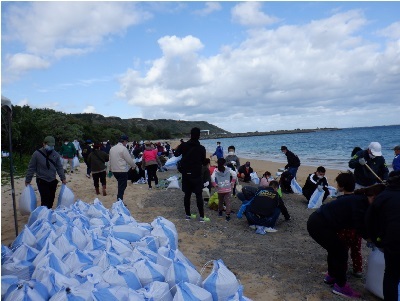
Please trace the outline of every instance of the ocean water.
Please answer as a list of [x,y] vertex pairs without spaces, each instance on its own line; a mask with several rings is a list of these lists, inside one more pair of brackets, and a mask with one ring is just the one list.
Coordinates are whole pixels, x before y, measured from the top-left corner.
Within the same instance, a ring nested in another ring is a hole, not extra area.
[[207,152],[213,153],[216,148],[216,142],[220,141],[224,149],[224,155],[227,155],[228,146],[234,145],[236,149],[236,153],[239,157],[285,163],[282,167],[287,163],[286,157],[280,150],[281,145],[285,145],[293,152],[298,155],[303,165],[314,166],[323,166],[334,169],[347,170],[353,148],[358,146],[365,150],[372,141],[378,141],[382,146],[382,152],[390,171],[394,156],[393,147],[400,144],[400,125],[395,125],[391,126],[364,127],[356,128],[346,128],[333,131],[322,131],[307,133],[272,135],[245,137],[209,139],[200,140],[201,144],[205,146]]

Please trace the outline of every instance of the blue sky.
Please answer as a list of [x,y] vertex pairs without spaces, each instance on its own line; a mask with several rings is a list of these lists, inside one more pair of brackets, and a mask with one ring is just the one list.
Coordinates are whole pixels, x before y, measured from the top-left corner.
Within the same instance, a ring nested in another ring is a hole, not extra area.
[[366,126],[400,124],[400,2],[117,2],[73,2],[1,2],[1,93],[19,105],[28,105],[34,108],[49,108],[67,113],[96,113],[124,118],[204,120],[231,132],[264,131],[301,128]]

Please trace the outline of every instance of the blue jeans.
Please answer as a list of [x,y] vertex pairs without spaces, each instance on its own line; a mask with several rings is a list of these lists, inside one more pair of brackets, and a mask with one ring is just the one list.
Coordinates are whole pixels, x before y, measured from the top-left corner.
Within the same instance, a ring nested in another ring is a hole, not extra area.
[[294,178],[296,178],[297,170],[298,172],[298,167],[290,167],[289,166],[288,171]]
[[274,212],[272,216],[266,217],[260,217],[253,213],[247,210],[246,209],[245,215],[250,226],[251,225],[256,225],[261,226],[274,228],[277,220],[278,219],[281,212],[279,208],[275,208]]
[[113,172],[114,177],[117,179],[118,185],[117,202],[119,198],[120,199],[123,200],[123,198],[124,192],[127,186],[128,177],[128,173],[126,172]]

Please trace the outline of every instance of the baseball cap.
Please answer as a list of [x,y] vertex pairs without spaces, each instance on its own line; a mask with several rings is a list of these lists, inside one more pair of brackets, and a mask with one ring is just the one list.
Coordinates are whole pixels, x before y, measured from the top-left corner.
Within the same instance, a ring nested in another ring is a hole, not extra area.
[[382,156],[381,147],[380,143],[376,142],[371,142],[369,146],[370,147],[368,147],[372,154],[372,155],[377,156]]
[[126,135],[121,135],[120,140],[121,141],[128,141],[129,139],[130,138]]
[[45,137],[44,142],[45,143],[50,146],[55,146],[55,141],[54,137],[50,136],[46,136],[48,137]]
[[400,145],[398,145],[394,147],[393,150],[400,150]]

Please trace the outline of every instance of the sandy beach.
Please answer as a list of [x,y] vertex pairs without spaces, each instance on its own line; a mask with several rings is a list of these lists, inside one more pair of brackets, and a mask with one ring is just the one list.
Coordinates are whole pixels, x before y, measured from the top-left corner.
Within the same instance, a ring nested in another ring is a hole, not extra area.
[[[306,221],[313,210],[307,209],[307,201],[302,195],[286,194],[282,197],[292,217],[292,221],[286,221],[280,216],[276,227],[278,232],[265,235],[256,235],[247,225],[245,218],[239,219],[234,216],[230,222],[217,218],[217,212],[206,208],[206,215],[211,218],[211,223],[200,223],[195,220],[188,221],[184,219],[183,192],[179,189],[158,189],[148,190],[147,184],[133,184],[129,182],[123,199],[133,217],[140,222],[151,222],[158,216],[162,216],[173,222],[178,230],[179,240],[179,248],[193,263],[199,271],[209,260],[222,259],[244,286],[244,294],[253,300],[341,300],[338,296],[331,293],[331,288],[323,283],[322,279],[326,270],[326,252],[309,237],[306,228]],[[96,196],[92,180],[85,177],[86,166],[82,162],[77,171],[67,177],[68,185],[75,194],[75,198],[90,203],[97,197],[107,209],[116,201],[117,185],[115,178],[107,179],[107,196]],[[7,245],[15,239],[12,201],[10,185],[2,185],[1,204],[1,243]],[[241,158],[241,163],[248,161],[260,177],[268,169],[274,176],[279,168],[283,168],[285,164]],[[363,293],[363,300],[379,300],[364,288],[365,279],[358,279],[349,275],[349,284]],[[314,172],[316,168],[301,165],[298,172],[298,182],[302,187],[308,174]],[[24,178],[15,179],[15,191],[17,204],[24,186]],[[340,170],[327,170],[326,176],[330,185],[335,186],[334,179]],[[165,172],[157,172],[158,178],[162,180],[178,173],[175,169]],[[18,227],[21,232],[28,220],[28,216],[21,216],[18,211]],[[368,250],[363,242],[363,260],[365,277]],[[241,204],[237,199],[233,199],[233,209],[237,210]],[[194,198],[192,196],[192,212],[197,213]],[[38,200],[40,200],[35,181],[32,181]],[[60,188],[59,184],[56,196],[57,198]]]

